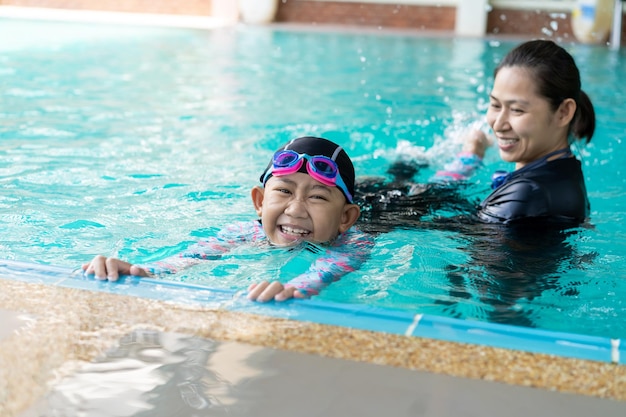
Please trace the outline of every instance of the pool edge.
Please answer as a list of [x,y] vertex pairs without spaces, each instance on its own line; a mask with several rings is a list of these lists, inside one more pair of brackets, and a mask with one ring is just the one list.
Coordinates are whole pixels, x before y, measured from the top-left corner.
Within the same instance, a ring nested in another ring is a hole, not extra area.
[[44,284],[117,294],[226,310],[356,329],[459,343],[472,344],[571,358],[612,363],[621,365],[626,364],[626,348],[619,338],[592,336],[509,325],[465,320],[414,312],[407,312],[363,305],[351,305],[313,299],[307,300],[292,300],[282,303],[259,303],[249,302],[238,292],[173,281],[134,277],[123,277],[117,282],[99,281],[67,268],[6,260],[0,260],[0,278],[7,274],[13,279]]

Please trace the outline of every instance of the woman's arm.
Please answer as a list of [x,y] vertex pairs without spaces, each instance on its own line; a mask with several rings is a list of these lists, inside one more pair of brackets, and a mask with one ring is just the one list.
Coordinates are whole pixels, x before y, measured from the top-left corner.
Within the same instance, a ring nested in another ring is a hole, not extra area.
[[472,130],[465,140],[462,152],[458,154],[455,160],[445,165],[443,170],[438,171],[431,179],[432,182],[450,182],[464,180],[473,174],[481,165],[487,148],[491,143],[485,134],[480,130]]

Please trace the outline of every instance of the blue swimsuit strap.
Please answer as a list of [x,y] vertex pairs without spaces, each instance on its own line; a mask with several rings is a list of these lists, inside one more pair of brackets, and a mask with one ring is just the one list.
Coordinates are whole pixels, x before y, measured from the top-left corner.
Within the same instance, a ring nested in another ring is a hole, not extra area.
[[495,171],[492,177],[492,183],[491,188],[495,189],[506,183],[512,178],[513,174],[517,174],[525,172],[546,164],[550,158],[559,155],[557,158],[551,159],[553,160],[567,158],[571,157],[573,155],[570,148],[566,147],[549,153],[543,157],[526,165],[518,170],[511,172],[501,170]]

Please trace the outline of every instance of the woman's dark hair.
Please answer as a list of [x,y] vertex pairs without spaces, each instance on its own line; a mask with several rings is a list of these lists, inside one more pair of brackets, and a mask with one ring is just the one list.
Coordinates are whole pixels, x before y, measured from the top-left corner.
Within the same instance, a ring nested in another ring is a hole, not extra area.
[[538,94],[548,99],[554,112],[565,99],[570,98],[575,100],[577,108],[569,128],[572,135],[578,140],[585,138],[587,143],[591,140],[595,129],[595,112],[589,96],[581,88],[581,82],[579,70],[572,56],[564,48],[549,40],[532,40],[524,43],[511,50],[503,59],[495,70],[494,77],[502,67],[522,67],[531,70],[536,80]]

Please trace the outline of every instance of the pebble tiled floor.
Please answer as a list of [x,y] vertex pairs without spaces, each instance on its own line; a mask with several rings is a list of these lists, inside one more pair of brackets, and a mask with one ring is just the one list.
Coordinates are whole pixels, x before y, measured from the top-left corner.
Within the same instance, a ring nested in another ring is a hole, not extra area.
[[[63,409],[66,415],[126,415],[161,416],[167,407],[148,408],[168,398],[187,398],[172,415],[338,416],[353,415],[439,416],[532,416],[551,415],[588,416],[597,413],[606,416],[626,416],[626,366],[473,345],[461,344],[260,316],[85,290],[0,279],[0,415],[25,417],[51,415],[49,410]],[[137,344],[137,335],[156,334],[142,360],[112,354],[128,344],[129,336]],[[189,378],[177,382],[178,369],[188,369],[190,362],[205,375],[203,388],[189,384]],[[139,403],[139,399],[128,396],[151,393],[154,404],[130,410],[122,405]],[[160,382],[147,383],[159,367]],[[131,369],[143,377],[129,379]],[[181,347],[180,339],[195,348]]]

